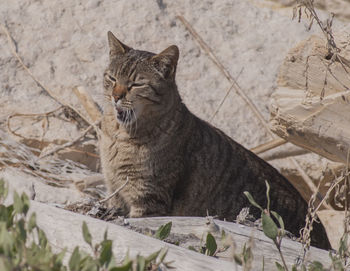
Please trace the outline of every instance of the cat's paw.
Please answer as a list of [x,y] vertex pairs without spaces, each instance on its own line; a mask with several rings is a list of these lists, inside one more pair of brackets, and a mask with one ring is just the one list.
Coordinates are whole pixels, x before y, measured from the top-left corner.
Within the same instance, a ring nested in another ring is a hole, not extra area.
[[143,208],[139,207],[131,206],[129,214],[130,219],[131,218],[137,218],[141,217],[145,215],[145,211],[147,211]]

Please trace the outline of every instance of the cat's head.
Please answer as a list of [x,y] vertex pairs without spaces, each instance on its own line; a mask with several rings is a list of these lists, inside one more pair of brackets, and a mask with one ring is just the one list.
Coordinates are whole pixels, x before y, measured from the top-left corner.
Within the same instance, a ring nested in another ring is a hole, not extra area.
[[110,51],[110,63],[104,74],[104,83],[105,93],[107,97],[112,104],[115,112],[115,116],[117,120],[122,126],[127,127],[133,125],[146,125],[154,120],[157,121],[172,108],[179,99],[179,95],[176,88],[175,79],[176,69],[179,53],[177,46],[173,45],[158,54],[132,49],[121,42],[110,32],[108,32],[108,40]]

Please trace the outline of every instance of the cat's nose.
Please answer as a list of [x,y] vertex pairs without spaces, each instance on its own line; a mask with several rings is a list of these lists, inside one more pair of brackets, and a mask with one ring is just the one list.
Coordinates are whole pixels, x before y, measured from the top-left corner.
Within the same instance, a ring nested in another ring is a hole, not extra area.
[[127,86],[121,85],[119,84],[115,86],[112,92],[112,95],[116,101],[124,97],[125,97],[125,96],[127,92]]

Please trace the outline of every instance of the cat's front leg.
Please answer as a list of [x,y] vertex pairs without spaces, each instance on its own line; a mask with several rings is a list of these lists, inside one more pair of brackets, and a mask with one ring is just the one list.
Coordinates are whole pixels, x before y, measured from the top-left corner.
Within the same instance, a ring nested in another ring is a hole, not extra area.
[[153,217],[158,216],[165,216],[169,214],[167,211],[167,210],[166,206],[150,206],[146,204],[141,204],[143,205],[136,204],[138,205],[132,205],[130,206],[129,217],[131,218],[135,218],[151,216]]
[[146,212],[145,208],[141,207],[131,206],[129,214],[130,219],[131,218],[136,218],[143,217]]

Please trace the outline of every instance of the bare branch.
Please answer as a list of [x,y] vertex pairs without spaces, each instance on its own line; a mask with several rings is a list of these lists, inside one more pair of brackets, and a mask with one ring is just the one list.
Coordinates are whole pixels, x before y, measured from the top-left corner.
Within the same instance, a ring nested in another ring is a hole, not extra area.
[[105,202],[109,200],[117,194],[128,184],[129,180],[128,176],[127,179],[125,183],[114,191],[111,195],[107,196],[106,198],[99,201],[100,204]]

